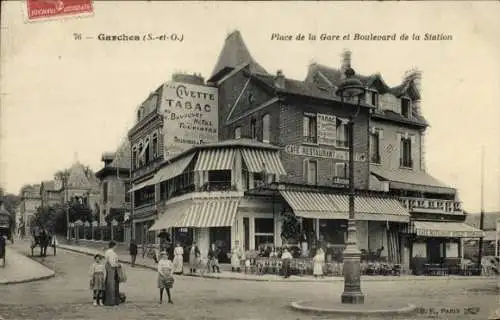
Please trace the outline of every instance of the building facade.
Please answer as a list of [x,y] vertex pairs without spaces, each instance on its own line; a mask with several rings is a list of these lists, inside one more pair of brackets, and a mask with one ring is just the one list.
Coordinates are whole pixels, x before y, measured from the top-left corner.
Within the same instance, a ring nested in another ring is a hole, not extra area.
[[41,192],[40,191],[41,187],[38,183],[34,185],[28,185],[23,187],[20,192],[21,197],[21,201],[19,207],[20,214],[21,218],[25,225],[25,230],[30,230],[31,223],[34,215],[36,214],[37,208],[41,206],[42,202]]
[[116,236],[123,241],[127,241],[130,236],[129,222],[131,209],[130,176],[130,159],[131,155],[130,144],[126,141],[113,153],[104,153],[101,158],[104,163],[104,167],[95,174],[100,182],[99,225],[105,225],[107,221],[111,222],[114,220],[126,227],[118,229],[125,234]]

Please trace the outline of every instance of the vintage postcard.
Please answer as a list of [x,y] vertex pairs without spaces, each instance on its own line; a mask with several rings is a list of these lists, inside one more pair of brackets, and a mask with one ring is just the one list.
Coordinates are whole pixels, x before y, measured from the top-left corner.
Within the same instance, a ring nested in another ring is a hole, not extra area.
[[113,319],[249,319],[261,320],[356,319],[479,320],[500,319],[499,257],[500,253],[500,30],[500,2],[434,1],[407,2],[365,1],[319,2],[26,0],[1,2],[0,123],[0,320]]

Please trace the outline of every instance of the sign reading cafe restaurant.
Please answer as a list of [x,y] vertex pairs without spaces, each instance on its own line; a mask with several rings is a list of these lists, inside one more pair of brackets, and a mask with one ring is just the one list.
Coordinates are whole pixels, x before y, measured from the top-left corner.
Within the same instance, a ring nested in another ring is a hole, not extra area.
[[210,143],[214,143],[218,141],[218,93],[217,88],[176,82],[168,82],[164,84],[162,99],[160,105],[160,109],[163,114],[164,120],[164,154],[166,160],[186,150],[195,145]]

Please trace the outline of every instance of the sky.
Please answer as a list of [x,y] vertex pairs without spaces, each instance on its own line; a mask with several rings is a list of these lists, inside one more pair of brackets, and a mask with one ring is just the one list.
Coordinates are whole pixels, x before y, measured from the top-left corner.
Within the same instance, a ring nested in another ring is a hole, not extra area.
[[[500,32],[500,3],[496,2],[264,2],[141,2],[95,1],[93,16],[27,23],[23,9],[24,1],[2,1],[0,151],[0,183],[8,192],[17,193],[22,186],[50,179],[57,170],[70,166],[76,159],[96,170],[102,168],[101,153],[116,149],[134,123],[135,109],[160,84],[170,79],[172,73],[180,71],[210,76],[227,34],[236,29],[240,31],[253,57],[271,74],[281,68],[287,78],[305,79],[308,63],[315,62],[335,67],[339,67],[341,52],[346,48],[352,50],[352,65],[359,74],[379,73],[390,86],[399,85],[406,70],[416,67],[422,71],[422,113],[431,124],[426,137],[427,172],[449,185],[457,188],[466,210],[479,212],[481,205],[481,149],[485,150],[485,183],[484,202],[486,211],[500,210],[500,41],[497,36]],[[270,40],[273,33],[285,35],[310,34],[379,34],[409,34],[410,40],[382,41],[339,40],[325,41],[284,41]],[[146,42],[109,42],[96,40],[99,33],[110,34],[183,34],[183,42],[164,41]],[[422,36],[426,33],[440,33],[453,35],[450,41],[411,40],[414,33]],[[74,40],[76,32],[95,39]]]

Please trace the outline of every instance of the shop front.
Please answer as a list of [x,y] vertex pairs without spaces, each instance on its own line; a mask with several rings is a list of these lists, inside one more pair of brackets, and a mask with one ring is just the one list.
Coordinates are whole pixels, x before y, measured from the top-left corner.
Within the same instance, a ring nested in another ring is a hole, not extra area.
[[431,221],[413,221],[411,224],[410,234],[411,244],[411,268],[414,274],[452,274],[461,273],[461,261],[463,254],[462,239],[467,238],[480,238],[484,236],[484,232],[480,230],[461,222]]

